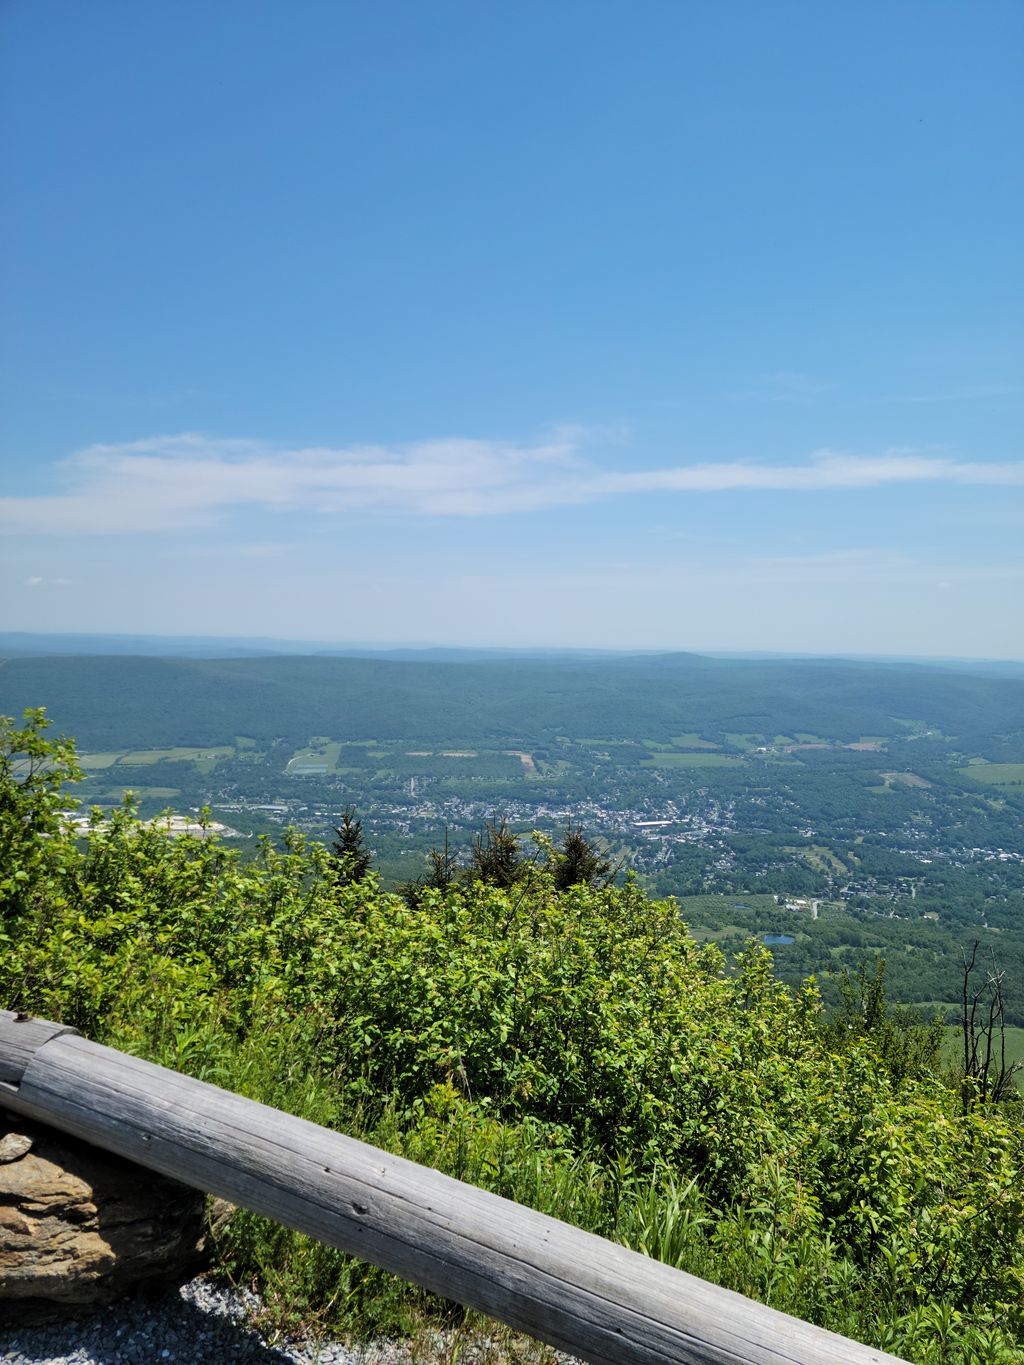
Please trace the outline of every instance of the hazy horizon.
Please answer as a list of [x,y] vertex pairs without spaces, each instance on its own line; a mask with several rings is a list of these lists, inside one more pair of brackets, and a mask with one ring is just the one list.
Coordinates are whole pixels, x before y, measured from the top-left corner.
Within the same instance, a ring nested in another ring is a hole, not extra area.
[[1010,656],[983,656],[858,653],[847,651],[828,652],[745,649],[719,649],[694,645],[683,648],[668,648],[654,644],[626,650],[597,644],[574,646],[545,645],[526,642],[517,645],[475,644],[454,638],[443,640],[356,640],[278,636],[255,636],[226,633],[204,634],[162,634],[147,632],[8,631],[0,624],[0,653],[12,640],[81,642],[84,652],[110,653],[111,649],[96,646],[113,643],[164,645],[167,656],[174,657],[174,646],[214,649],[219,646],[254,652],[261,648],[300,656],[333,652],[396,653],[461,653],[535,655],[601,655],[614,656],[682,654],[728,659],[829,659],[873,662],[953,664],[1024,664],[1024,659]]

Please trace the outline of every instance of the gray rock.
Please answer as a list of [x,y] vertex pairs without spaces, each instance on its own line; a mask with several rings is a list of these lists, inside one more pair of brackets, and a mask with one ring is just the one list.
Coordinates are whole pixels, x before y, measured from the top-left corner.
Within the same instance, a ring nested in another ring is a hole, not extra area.
[[4,1163],[19,1159],[31,1149],[33,1139],[26,1134],[9,1132],[0,1137],[0,1163]]

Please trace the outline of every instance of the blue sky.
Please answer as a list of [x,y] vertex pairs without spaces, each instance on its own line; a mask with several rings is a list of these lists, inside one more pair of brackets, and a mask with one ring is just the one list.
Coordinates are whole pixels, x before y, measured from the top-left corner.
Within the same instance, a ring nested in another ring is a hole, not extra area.
[[0,155],[7,205],[0,227],[0,500],[2,625],[17,629],[245,635],[449,643],[1024,656],[1024,474],[1021,277],[1024,8],[1017,2],[835,4],[726,0],[315,3],[8,0],[0,11]]

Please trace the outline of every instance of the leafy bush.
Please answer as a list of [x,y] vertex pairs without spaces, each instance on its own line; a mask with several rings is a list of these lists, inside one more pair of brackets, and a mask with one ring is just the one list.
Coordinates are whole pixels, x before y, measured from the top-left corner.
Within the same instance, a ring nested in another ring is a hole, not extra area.
[[[76,774],[71,746],[49,745],[38,713],[19,731],[8,722],[0,799],[0,847],[10,851],[0,964],[0,1002],[73,1023],[93,1037],[378,1143],[825,1325],[925,1361],[1024,1361],[1024,1178],[1019,1106],[961,1107],[958,1092],[931,1069],[934,1053],[909,1019],[887,1011],[880,977],[848,999],[846,1016],[827,1021],[813,981],[792,992],[773,977],[770,954],[753,945],[732,965],[690,937],[673,903],[650,900],[637,886],[556,888],[552,871],[532,863],[506,888],[481,883],[422,888],[412,904],[382,891],[375,877],[339,882],[328,851],[290,831],[279,849],[264,840],[249,864],[213,837],[172,837],[124,809],[77,837],[58,816],[60,783]],[[221,1239],[222,1266],[256,1278],[277,1315],[357,1331],[403,1330],[456,1312],[368,1267],[241,1212]],[[34,770],[14,761],[16,752],[34,753]]]

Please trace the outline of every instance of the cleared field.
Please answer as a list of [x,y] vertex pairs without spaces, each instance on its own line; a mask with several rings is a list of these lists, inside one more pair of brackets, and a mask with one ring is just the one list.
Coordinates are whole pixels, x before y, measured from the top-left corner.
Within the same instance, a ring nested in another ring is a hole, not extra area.
[[526,774],[534,777],[537,773],[537,766],[531,754],[524,751],[511,750],[502,752],[507,756],[519,759]]
[[286,765],[286,773],[293,775],[306,775],[323,774],[336,771],[342,748],[341,741],[328,741],[296,751]]
[[984,763],[958,769],[961,774],[986,785],[1007,786],[1024,784],[1024,763]]
[[672,744],[680,749],[689,750],[716,750],[722,748],[719,744],[702,739],[696,732],[691,732],[672,737]]
[[[1007,1026],[1005,1030],[1006,1058],[1008,1064],[1024,1060],[1024,1028]],[[957,1025],[947,1025],[944,1030],[945,1035],[944,1054],[947,1061],[952,1065],[962,1061],[962,1033]],[[1024,1072],[1018,1072],[1016,1079],[1019,1088],[1024,1089]]]
[[684,920],[694,919],[705,925],[711,920],[728,922],[728,916],[736,910],[777,910],[778,906],[774,895],[758,894],[747,895],[680,895],[679,904]]
[[725,738],[730,746],[744,750],[750,750],[765,743],[765,738],[762,734],[734,732],[726,732]]
[[672,751],[653,752],[650,757],[641,760],[640,766],[647,767],[679,768],[688,767],[738,767],[743,765],[744,759],[722,754],[697,752],[691,753]]
[[100,770],[108,768],[118,761],[122,756],[123,750],[113,752],[87,753],[78,754],[78,761],[85,770]]
[[904,772],[890,771],[880,773],[886,787],[891,787],[894,783],[919,788],[930,788],[934,784],[912,772]]
[[120,764],[128,766],[143,766],[165,761],[200,762],[206,760],[211,761],[233,755],[233,749],[228,746],[219,746],[211,748],[182,747],[148,750],[134,750],[124,754],[120,759]]
[[[714,929],[703,927],[692,927],[690,931],[694,939],[700,943],[718,943],[747,936],[753,936],[751,930],[735,924],[729,923]],[[686,917],[684,913],[684,921]]]
[[844,875],[849,871],[842,862],[831,850],[824,846],[813,845],[809,847],[787,847],[784,851],[802,856],[809,866],[816,870],[829,874]]

